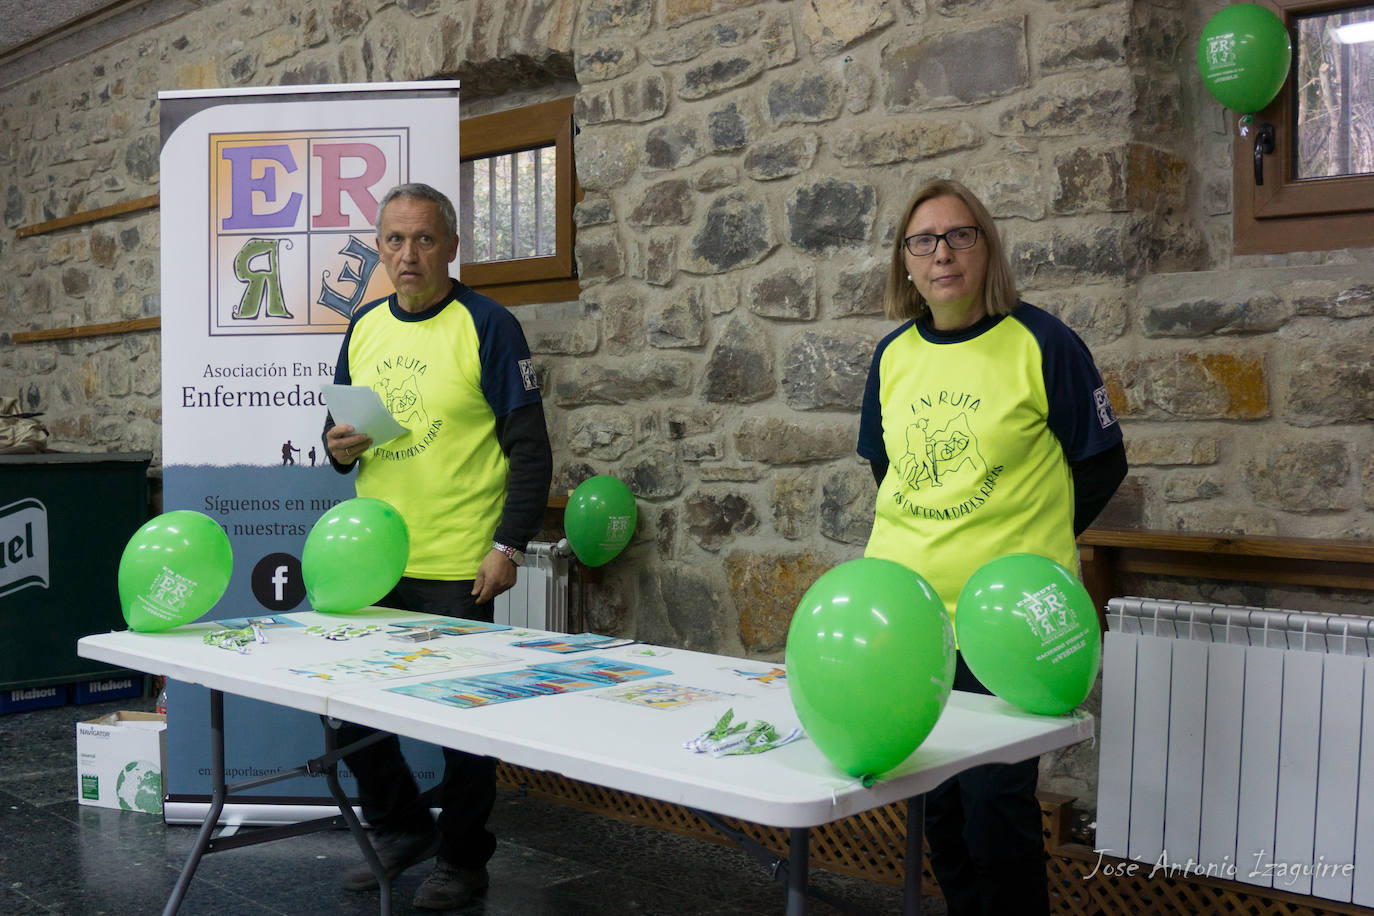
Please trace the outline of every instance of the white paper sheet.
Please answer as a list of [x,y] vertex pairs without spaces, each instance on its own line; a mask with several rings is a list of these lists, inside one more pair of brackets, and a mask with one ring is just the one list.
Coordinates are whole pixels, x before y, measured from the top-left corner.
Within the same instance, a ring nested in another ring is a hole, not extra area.
[[371,437],[373,446],[381,445],[408,432],[406,428],[400,425],[386,408],[375,390],[367,386],[326,384],[321,389],[335,423],[350,425]]

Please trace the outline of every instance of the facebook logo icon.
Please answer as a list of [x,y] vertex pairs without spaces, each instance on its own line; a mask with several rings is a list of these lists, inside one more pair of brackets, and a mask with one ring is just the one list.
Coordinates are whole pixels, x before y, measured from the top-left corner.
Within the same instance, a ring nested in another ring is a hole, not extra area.
[[289,611],[298,606],[305,597],[305,588],[299,559],[287,553],[273,553],[262,558],[254,567],[251,578],[251,587],[254,596],[262,607],[271,611]]

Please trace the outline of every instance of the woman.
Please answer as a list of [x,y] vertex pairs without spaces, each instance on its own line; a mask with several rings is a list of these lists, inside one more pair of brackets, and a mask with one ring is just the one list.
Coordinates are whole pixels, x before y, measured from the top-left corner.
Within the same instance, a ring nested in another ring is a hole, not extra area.
[[[857,452],[869,461],[879,486],[875,520],[865,555],[902,562],[923,575],[939,593],[953,619],[959,590],[980,565],[1011,552],[1034,552],[1076,569],[1075,536],[1095,518],[1127,473],[1120,429],[1088,349],[1070,329],[1046,312],[1019,300],[1009,264],[989,212],[968,189],[955,181],[937,180],[925,184],[906,206],[893,247],[885,303],[886,317],[907,320],[877,345],[864,397]],[[953,916],[1049,912],[1039,805],[1036,800],[1037,758],[1017,764],[976,766],[926,795],[926,826],[933,868]],[[954,689],[989,693],[958,656]]]

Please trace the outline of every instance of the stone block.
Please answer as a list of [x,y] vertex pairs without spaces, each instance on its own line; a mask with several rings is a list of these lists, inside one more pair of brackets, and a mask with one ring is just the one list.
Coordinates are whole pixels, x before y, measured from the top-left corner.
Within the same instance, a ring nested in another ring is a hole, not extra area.
[[766,96],[766,103],[769,120],[776,127],[794,123],[814,123],[832,120],[841,113],[845,96],[843,83],[830,73],[821,72],[779,79],[769,86]]
[[653,0],[587,0],[578,16],[580,34],[585,40],[609,35],[621,39],[644,35],[652,26]]
[[655,126],[646,134],[644,146],[644,163],[646,170],[668,170],[690,165],[702,156],[704,152],[695,126],[683,122]]
[[612,90],[612,106],[613,116],[616,120],[636,123],[650,121],[660,117],[667,111],[668,93],[665,80],[659,74],[650,74],[646,76],[633,78],[617,83]]
[[796,553],[765,553],[737,551],[726,556],[725,567],[728,585],[739,613],[739,634],[746,651],[753,653],[774,652],[784,648],[792,617],[803,595],[820,576],[837,563],[832,557],[807,551]]
[[675,638],[668,643],[692,651],[714,651],[720,648],[721,631],[728,607],[728,597],[722,595],[715,579],[698,567],[680,563],[664,563],[656,566],[657,591],[661,598],[663,608],[672,610],[666,617]]
[[889,4],[881,0],[838,0],[838,2],[807,3],[802,6],[800,21],[802,34],[810,46],[813,56],[820,59],[833,55],[881,31],[894,22],[895,18]]
[[629,72],[637,65],[638,57],[634,47],[601,46],[578,51],[574,55],[574,67],[579,83],[583,85],[613,79]]
[[[901,121],[855,131],[843,131],[834,141],[836,154],[845,165],[853,167],[875,166],[907,161],[918,162],[949,153],[977,148],[985,142],[982,132],[969,121],[931,118],[905,119]],[[1005,173],[1006,165],[1004,161],[1001,165]]]
[[623,474],[626,485],[636,496],[647,499],[667,499],[675,496],[682,491],[684,484],[683,466],[677,448],[655,447],[631,461],[624,469]]
[[752,403],[768,397],[776,390],[773,368],[773,356],[767,335],[756,324],[736,316],[731,319],[720,334],[708,360],[704,374],[702,395],[709,403]]
[[1076,75],[1071,77],[1038,81],[1028,99],[1009,104],[997,117],[997,131],[1008,135],[1053,136],[1084,135],[1107,136],[1127,135],[1134,126],[1132,119],[1136,110],[1135,89],[1128,74],[1106,71],[1090,78]]
[[731,191],[717,197],[710,204],[700,229],[693,237],[685,254],[680,260],[680,268],[695,273],[717,273],[757,263],[778,246],[764,201],[752,198],[742,191]]
[[1219,471],[1177,471],[1166,476],[1162,494],[1165,501],[1172,503],[1190,502],[1217,498],[1225,494],[1225,478]]
[[817,314],[815,272],[813,267],[787,269],[758,280],[750,286],[748,309],[761,317],[806,321],[813,320]]
[[581,232],[577,236],[575,244],[575,255],[578,267],[578,277],[585,282],[594,282],[600,280],[609,280],[625,275],[625,254],[617,232],[613,228]]
[[1133,467],[1139,465],[1171,466],[1176,465],[1210,465],[1217,463],[1220,453],[1219,440],[1213,437],[1187,434],[1169,434],[1157,436],[1141,435],[1134,431],[1125,438],[1128,463]]
[[861,316],[881,316],[883,312],[883,301],[886,287],[888,266],[886,260],[874,257],[866,259],[855,266],[843,269],[837,276],[834,290],[830,298],[828,314],[837,318]]
[[685,101],[709,97],[746,84],[758,77],[765,70],[766,62],[759,56],[736,53],[726,53],[715,57],[690,68],[679,75],[675,86],[677,96]]
[[692,185],[695,190],[705,193],[738,186],[740,174],[738,167],[731,165],[719,165],[706,168],[692,178]]
[[830,409],[854,410],[860,405],[876,342],[872,335],[850,332],[829,333],[806,331],[799,335],[787,349],[783,359],[782,386],[785,400],[789,406],[799,410]]
[[610,199],[603,197],[588,197],[574,205],[574,221],[579,229],[611,224],[616,220]]
[[774,475],[771,482],[769,503],[772,510],[773,529],[782,537],[789,540],[798,540],[810,536],[815,530],[819,513],[817,497],[817,480],[815,470],[802,470]]
[[1136,355],[1112,361],[1102,360],[1099,366],[1119,416],[1134,419],[1207,419],[1260,420],[1272,415],[1263,355],[1247,351],[1217,352],[1191,351],[1157,353],[1152,356]]
[[743,7],[755,5],[760,0],[663,0],[663,24],[670,29],[692,21],[723,13]]
[[1147,305],[1141,317],[1141,332],[1146,337],[1154,338],[1175,337],[1195,339],[1213,335],[1227,335],[1271,332],[1285,325],[1292,318],[1294,310],[1292,304],[1272,296],[1260,295],[1248,298],[1244,301],[1212,299],[1154,304]]
[[574,142],[578,179],[584,190],[590,192],[606,191],[621,185],[638,170],[640,159],[640,146],[638,135],[629,131],[602,128],[581,130],[574,138]]
[[1030,84],[1024,18],[1016,17],[934,35],[910,46],[886,48],[881,56],[885,105],[890,112],[926,107],[960,105],[985,101],[1019,91]]
[[1076,15],[1066,19],[1049,23],[1036,41],[1037,56],[1041,71],[1048,72],[1088,67],[1122,66],[1126,64],[1128,42],[1134,41],[1137,34],[1122,28],[1122,19],[1128,12],[1118,6],[1089,15]]
[[760,142],[750,146],[744,160],[744,173],[757,181],[767,181],[792,176],[811,169],[818,147],[818,139],[813,133],[785,140]]
[[700,287],[693,286],[683,290],[667,291],[647,306],[645,316],[645,334],[650,345],[657,348],[693,348],[701,346],[705,342],[706,330],[705,310]]
[[874,187],[833,179],[824,179],[796,189],[786,202],[789,240],[794,246],[813,254],[828,253],[838,248],[858,245],[867,242],[871,236],[876,194]]
[[1337,423],[1362,423],[1374,418],[1374,348],[1361,340],[1340,342],[1306,340],[1295,345],[1287,363],[1290,367],[1283,413],[1288,422],[1301,426]]
[[1348,443],[1337,440],[1290,440],[1267,446],[1258,454],[1252,455],[1243,468],[1243,476],[1256,504],[1298,513],[1345,510],[1351,507],[1345,493],[1350,480],[1351,460]]
[[757,127],[751,114],[742,107],[740,101],[736,100],[723,107],[712,111],[707,117],[707,132],[710,152],[718,154],[737,151],[748,147]]
[[1025,286],[1065,286],[1094,281],[1119,281],[1126,272],[1128,265],[1128,252],[1122,238],[1123,230],[1113,225],[1089,227],[1072,234],[1053,229],[1048,236],[1040,235],[1009,241],[1008,254],[1014,276]]
[[612,365],[596,365],[580,360],[573,371],[558,372],[553,387],[555,403],[563,408],[597,404],[623,404],[638,401],[651,401],[685,396],[690,392],[695,372],[690,362],[673,358],[661,353],[618,360]]
[[[823,481],[820,511],[820,531],[825,537],[838,542],[861,547],[866,544],[871,533],[874,519],[877,488],[868,465],[851,462],[848,466],[831,472]],[[851,444],[858,437],[856,429]]]
[[640,227],[667,225],[682,225],[690,222],[693,215],[693,192],[689,183],[682,179],[673,179],[652,184],[646,189],[628,219],[631,224]]
[[736,538],[752,534],[758,530],[760,522],[752,501],[746,493],[734,490],[696,491],[684,500],[685,518],[687,534],[700,547],[713,552]]
[[644,278],[647,283],[659,286],[669,286],[676,275],[677,238],[673,236],[655,236],[648,240],[645,258]]
[[776,466],[813,463],[843,458],[853,454],[857,440],[857,418],[837,421],[799,420],[784,417],[751,415],[742,420],[734,435],[735,450],[742,459]]
[[1056,316],[1079,335],[1090,348],[1117,340],[1126,332],[1128,307],[1127,293],[1115,286],[1081,287],[1066,290],[1042,291],[1034,296],[1035,303]]

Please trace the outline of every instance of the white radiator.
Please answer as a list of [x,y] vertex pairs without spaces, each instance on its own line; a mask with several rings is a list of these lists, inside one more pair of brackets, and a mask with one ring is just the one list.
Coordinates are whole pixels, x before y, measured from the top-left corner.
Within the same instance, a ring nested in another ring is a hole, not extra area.
[[555,543],[545,542],[531,542],[525,549],[525,563],[519,568],[515,585],[494,600],[494,622],[514,627],[566,632],[568,624],[569,549],[565,539]]
[[1371,619],[1356,616],[1124,598],[1110,600],[1105,648],[1096,845],[1103,853],[1141,861],[1136,875],[1202,874],[1368,906],[1374,904],[1374,665]]

